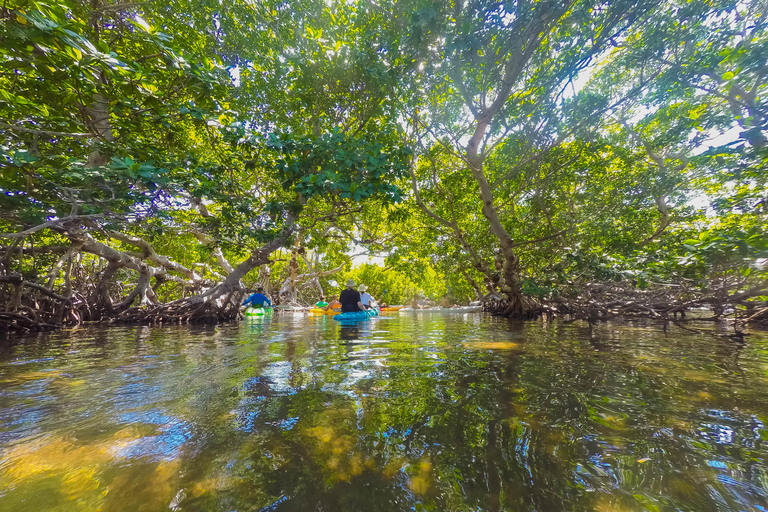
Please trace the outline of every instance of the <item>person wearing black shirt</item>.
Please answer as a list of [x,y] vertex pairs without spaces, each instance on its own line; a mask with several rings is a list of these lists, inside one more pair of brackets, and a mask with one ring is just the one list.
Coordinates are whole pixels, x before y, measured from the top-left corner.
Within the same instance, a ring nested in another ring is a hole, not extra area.
[[347,288],[340,293],[339,300],[341,304],[341,309],[342,313],[349,312],[364,311],[365,309],[361,301],[360,293],[356,290],[354,281],[351,279],[346,282]]

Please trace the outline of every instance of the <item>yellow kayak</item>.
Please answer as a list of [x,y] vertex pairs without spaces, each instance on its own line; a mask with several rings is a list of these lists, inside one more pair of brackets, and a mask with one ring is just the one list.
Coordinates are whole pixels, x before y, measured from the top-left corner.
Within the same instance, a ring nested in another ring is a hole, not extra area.
[[321,315],[330,315],[337,314],[340,312],[336,311],[331,310],[333,309],[325,310],[321,308],[311,308],[309,311],[310,314]]

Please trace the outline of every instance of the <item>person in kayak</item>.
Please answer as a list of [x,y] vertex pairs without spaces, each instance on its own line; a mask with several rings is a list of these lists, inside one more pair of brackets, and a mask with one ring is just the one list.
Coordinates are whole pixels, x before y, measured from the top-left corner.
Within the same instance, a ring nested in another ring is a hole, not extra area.
[[459,307],[459,305],[457,304],[451,304],[451,302],[447,293],[442,297],[441,304],[442,308],[450,308]]
[[341,304],[341,313],[348,312],[365,311],[365,308],[361,301],[360,293],[355,288],[355,282],[350,278],[346,283],[346,289],[342,291],[339,297],[339,300]]
[[422,294],[415,294],[411,304],[412,309],[424,309],[435,305],[427,300],[425,294],[421,293]]
[[324,310],[329,311],[327,310],[332,310],[336,312],[341,312],[341,303],[338,301],[336,296],[332,296],[330,301],[328,305],[323,308]]
[[328,304],[329,306],[328,302],[325,301],[325,296],[321,296],[320,301],[319,301],[314,305],[318,308],[322,308],[327,309]]
[[419,306],[423,309],[424,308],[432,307],[435,306],[435,303],[428,299],[427,299],[426,295],[422,292],[419,300],[418,301]]
[[256,293],[251,294],[243,303],[242,306],[263,307],[271,306],[272,304],[268,297],[263,294],[263,288],[258,286]]
[[360,296],[360,300],[363,305],[366,309],[370,309],[373,307],[374,299],[367,291],[367,285],[361,284],[359,288]]

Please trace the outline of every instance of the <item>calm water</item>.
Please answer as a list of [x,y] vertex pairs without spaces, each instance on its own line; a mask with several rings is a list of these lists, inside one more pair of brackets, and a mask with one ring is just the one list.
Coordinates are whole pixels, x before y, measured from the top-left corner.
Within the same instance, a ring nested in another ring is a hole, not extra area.
[[0,511],[364,511],[434,510],[439,511],[767,511],[768,503],[768,336],[753,336],[745,346],[703,335],[617,324],[589,330],[581,325],[514,324],[485,316],[426,314],[375,319],[356,329],[343,329],[327,317],[277,316],[235,326],[196,328],[129,328],[87,329],[0,343]]

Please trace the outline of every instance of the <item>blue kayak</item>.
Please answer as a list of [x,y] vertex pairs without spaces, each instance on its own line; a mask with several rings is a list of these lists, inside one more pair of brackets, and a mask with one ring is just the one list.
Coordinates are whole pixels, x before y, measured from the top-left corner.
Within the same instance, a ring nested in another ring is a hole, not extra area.
[[347,312],[334,315],[333,319],[340,322],[347,321],[360,321],[369,319],[370,317],[374,317],[379,315],[379,308],[373,308],[365,311]]

